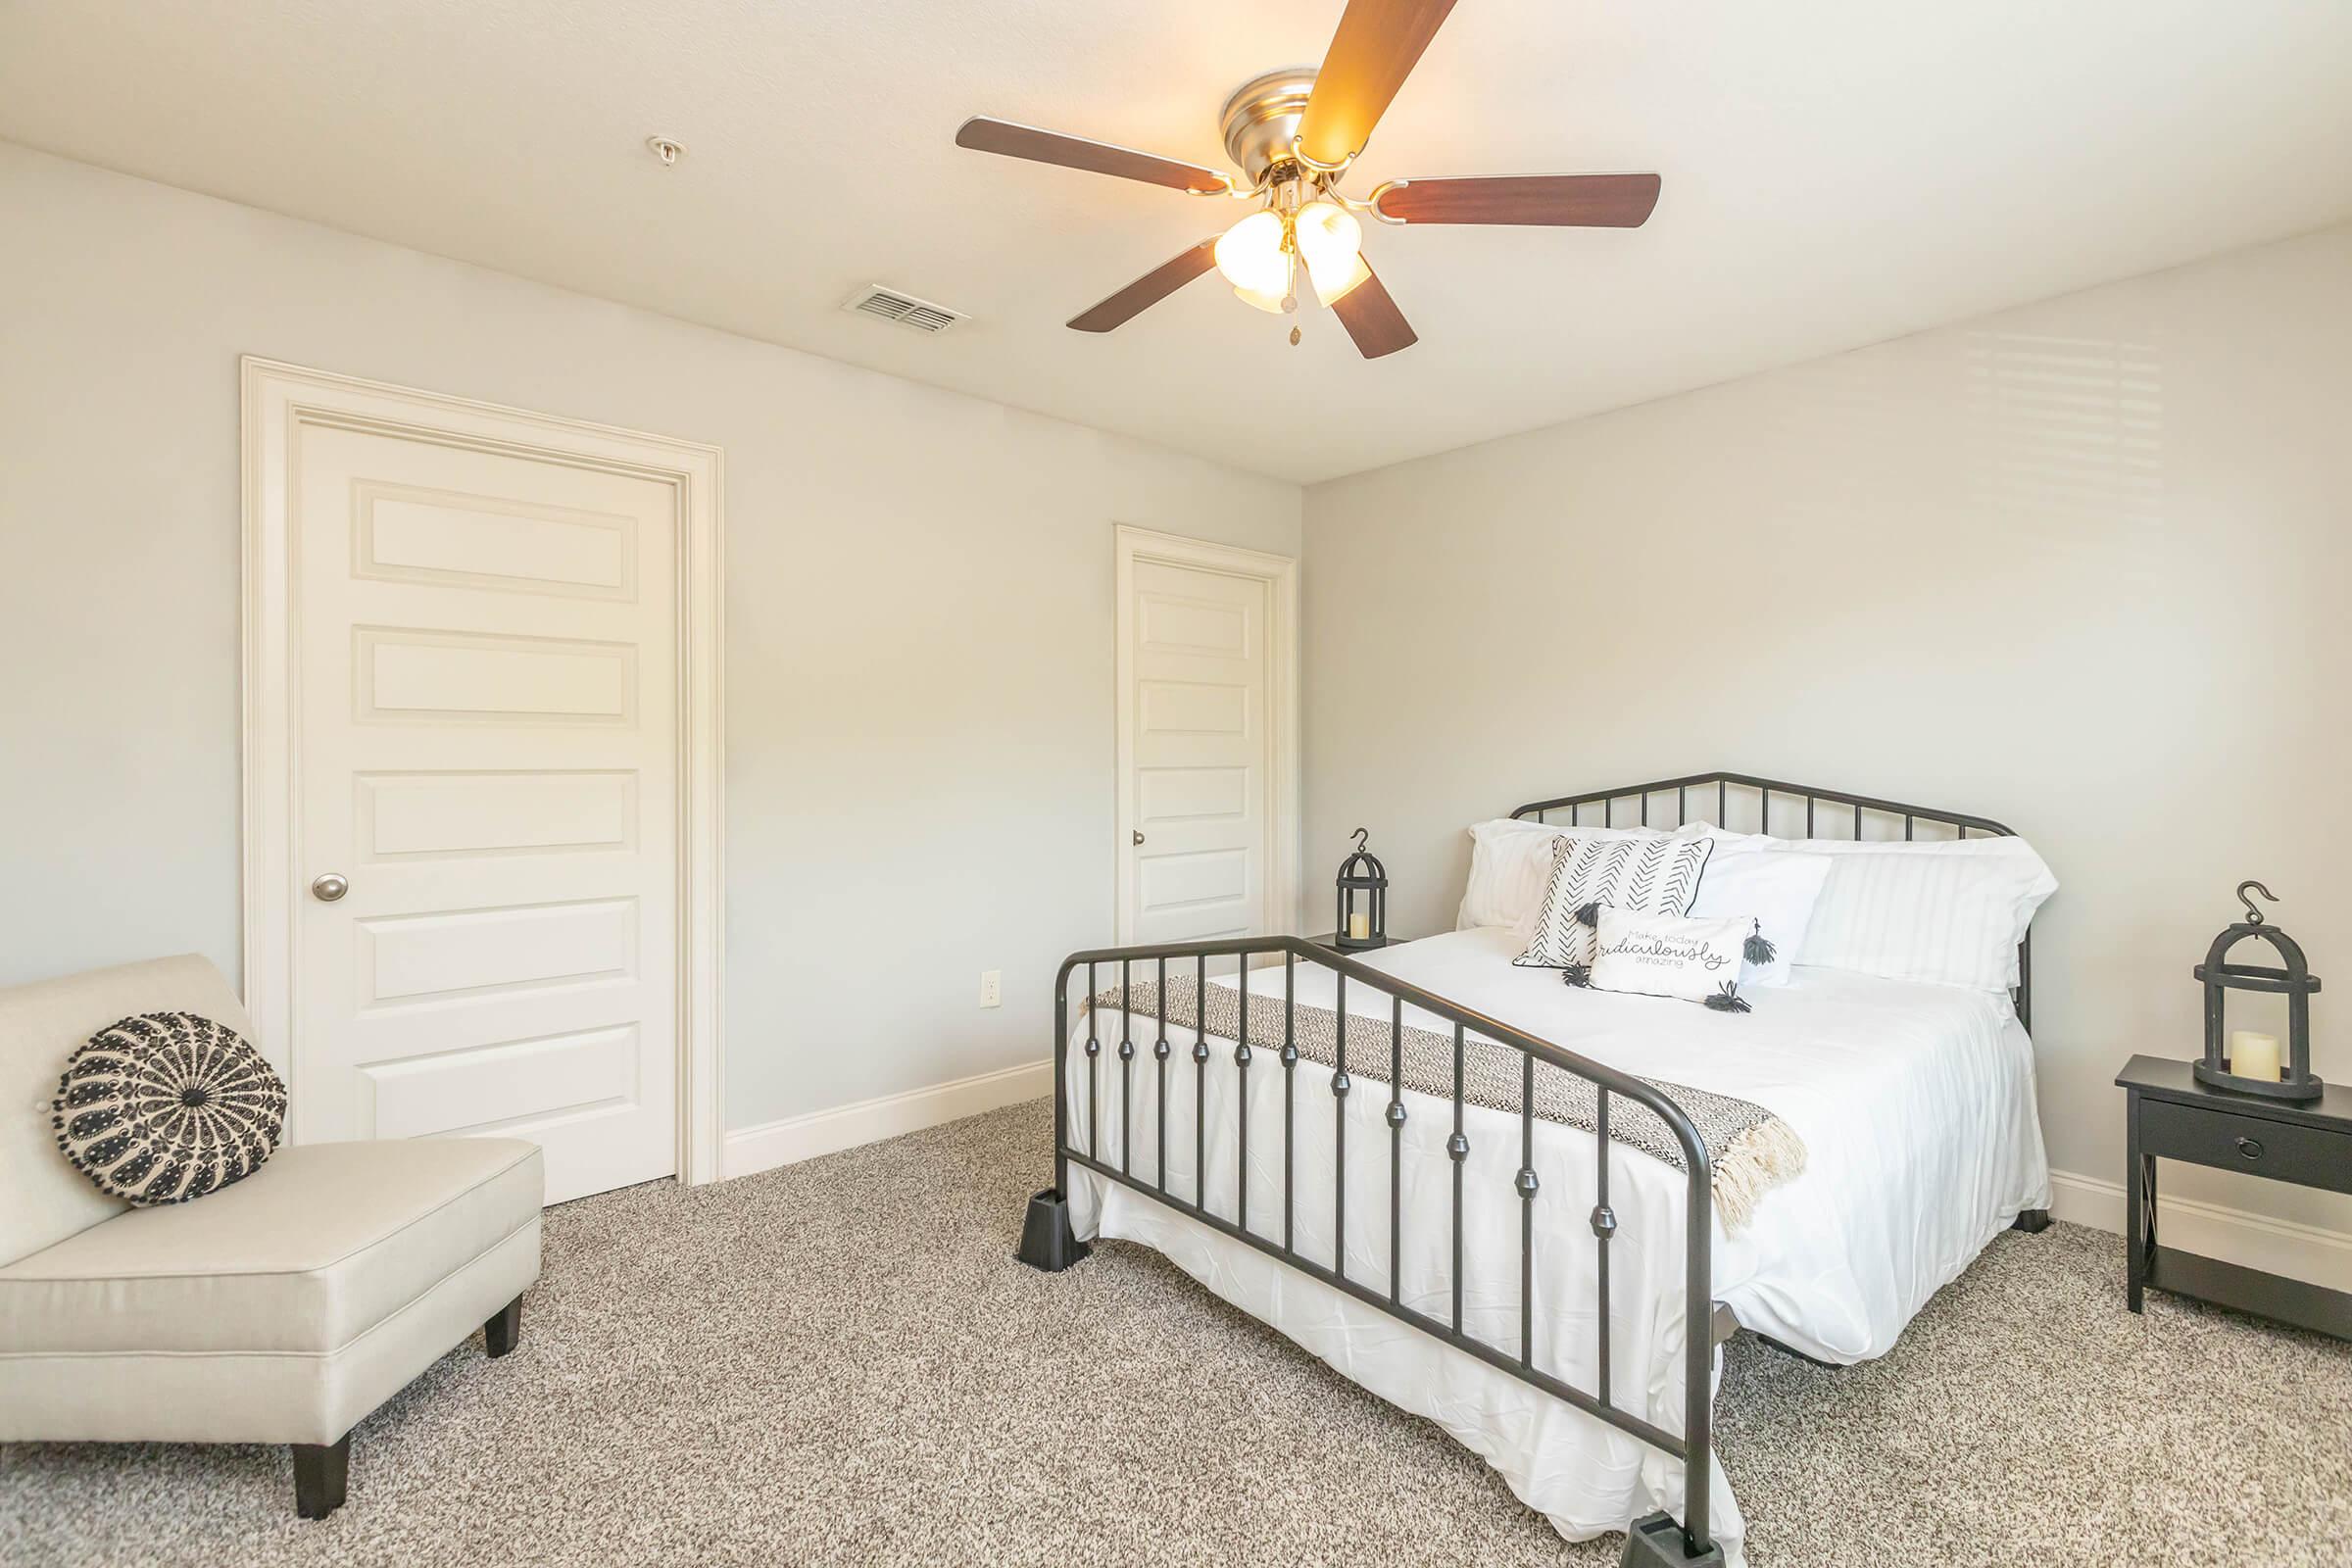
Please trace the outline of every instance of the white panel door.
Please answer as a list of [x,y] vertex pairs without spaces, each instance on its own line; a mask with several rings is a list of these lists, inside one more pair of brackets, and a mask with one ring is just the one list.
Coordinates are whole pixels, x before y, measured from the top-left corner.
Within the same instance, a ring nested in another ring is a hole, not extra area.
[[303,422],[291,464],[298,845],[293,1120],[303,1141],[473,1133],[527,1137],[545,1148],[550,1201],[670,1174],[677,1169],[677,494],[671,485],[580,463],[479,450],[453,438]]
[[1268,646],[1269,584],[1262,579],[1138,559],[1126,608],[1129,745],[1120,817],[1129,824],[1126,933],[1137,944],[1267,933],[1272,741],[1269,714],[1272,665]]

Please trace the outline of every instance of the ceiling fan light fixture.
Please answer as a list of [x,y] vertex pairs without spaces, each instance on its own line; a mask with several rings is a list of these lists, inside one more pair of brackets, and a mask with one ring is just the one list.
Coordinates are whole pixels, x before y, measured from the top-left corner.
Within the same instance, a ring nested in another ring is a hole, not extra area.
[[1269,295],[1278,300],[1289,292],[1290,259],[1284,247],[1285,229],[1281,216],[1270,210],[1259,210],[1239,220],[1218,239],[1213,253],[1219,272],[1245,297]]
[[1361,226],[1353,216],[1335,203],[1319,199],[1301,206],[1295,218],[1296,244],[1318,300],[1329,307],[1371,275],[1360,254]]

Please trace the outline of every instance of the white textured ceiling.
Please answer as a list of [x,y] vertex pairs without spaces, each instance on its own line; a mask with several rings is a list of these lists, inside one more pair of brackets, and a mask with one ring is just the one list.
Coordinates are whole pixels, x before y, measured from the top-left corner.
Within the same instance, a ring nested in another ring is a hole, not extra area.
[[[1230,86],[1264,68],[1321,58],[1341,0],[14,0],[0,7],[0,138],[1189,450],[1307,482],[1680,390],[2331,222],[2352,214],[2352,4],[2323,0],[1981,0],[1936,6],[1880,1],[1462,0],[1370,143],[1350,190],[1398,174],[1657,170],[1665,191],[1650,224],[1637,231],[1372,227],[1366,247],[1423,341],[1379,364],[1361,361],[1328,313],[1309,314],[1303,346],[1205,277],[1108,337],[1066,331],[1065,318],[1238,216],[1238,205],[956,149],[956,124],[979,112],[1221,165],[1213,116]],[[974,315],[936,340],[838,312],[846,293],[879,280]],[[687,161],[665,172],[642,146],[658,130],[687,144]]]

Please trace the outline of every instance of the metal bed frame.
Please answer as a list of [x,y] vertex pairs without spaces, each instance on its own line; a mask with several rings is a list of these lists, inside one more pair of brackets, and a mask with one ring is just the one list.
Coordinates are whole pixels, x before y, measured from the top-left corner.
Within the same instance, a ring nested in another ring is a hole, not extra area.
[[[1054,1185],[1030,1199],[1017,1258],[1049,1273],[1068,1268],[1091,1250],[1074,1237],[1065,1198],[1072,1164],[1165,1205],[1542,1391],[1675,1458],[1685,1465],[1685,1517],[1679,1523],[1662,1510],[1632,1523],[1621,1562],[1628,1568],[1722,1563],[1708,1529],[1713,1354],[1738,1325],[1711,1297],[1712,1169],[1704,1142],[1681,1108],[1655,1087],[1403,981],[1291,935],[1155,944],[1081,951],[1062,960],[1055,982]],[[1284,967],[1284,1025],[1276,1058],[1284,1074],[1284,1197],[1280,1239],[1249,1227],[1247,1079],[1254,1054],[1245,1007],[1233,1054],[1244,1088],[1235,1113],[1239,1140],[1236,1221],[1209,1211],[1205,1187],[1206,1030],[1196,1029],[1195,1191],[1189,1197],[1166,1186],[1168,1043],[1165,982],[1169,963],[1191,961],[1202,986],[1211,958],[1240,965],[1279,956]],[[1654,1112],[1682,1148],[1688,1179],[1685,1230],[1685,1411],[1680,1435],[1619,1407],[1611,1394],[1608,1254],[1620,1222],[1608,1203],[1610,1097],[1619,1095]],[[1596,1387],[1580,1389],[1534,1364],[1534,1258],[1538,1183],[1534,1162],[1534,1067],[1540,1062],[1596,1085],[1597,1196],[1588,1220],[1596,1252]],[[1517,1350],[1465,1334],[1462,1323],[1464,1134],[1463,1055],[1466,1031],[1521,1054],[1520,1164],[1511,1186],[1521,1201],[1520,1337]],[[1401,1085],[1401,1015],[1408,1004],[1452,1025],[1452,1310],[1444,1318],[1405,1305],[1400,1298],[1402,1130],[1408,1114]],[[1347,987],[1363,985],[1391,999],[1389,1279],[1385,1293],[1346,1276]],[[1158,1019],[1150,1049],[1158,1078],[1156,1181],[1133,1174],[1132,1095],[1138,1046],[1134,1011],[1122,1007],[1117,1055],[1122,1138],[1119,1164],[1102,1156],[1102,1043],[1090,1008],[1087,1060],[1090,1148],[1073,1148],[1069,1128],[1069,980],[1083,964],[1091,1000],[1101,971],[1116,964],[1123,998],[1138,964],[1156,967]],[[1609,827],[1621,803],[1638,803],[1639,823],[1650,826],[1655,799],[1672,794],[1676,828],[1689,822],[1691,793],[1713,791],[1717,825],[1724,825],[1736,790],[1757,800],[1756,829],[1770,832],[1776,803],[1786,814],[1802,803],[1805,838],[1817,838],[1817,807],[1828,805],[1859,840],[1868,817],[1902,818],[1904,840],[1915,839],[1920,824],[1951,829],[1950,837],[2008,836],[2012,830],[1990,819],[1735,773],[1709,773],[1532,803],[1511,814],[1548,824],[1551,811],[1569,810],[1573,828],[1595,807]],[[1338,1041],[1329,1088],[1335,1099],[1334,1267],[1293,1250],[1293,1136],[1297,1119],[1296,971],[1301,958],[1336,972]],[[2030,940],[2020,946],[2020,984],[2012,993],[2021,1022],[2030,1006]],[[2046,1228],[2047,1213],[2028,1210],[2016,1228]]]

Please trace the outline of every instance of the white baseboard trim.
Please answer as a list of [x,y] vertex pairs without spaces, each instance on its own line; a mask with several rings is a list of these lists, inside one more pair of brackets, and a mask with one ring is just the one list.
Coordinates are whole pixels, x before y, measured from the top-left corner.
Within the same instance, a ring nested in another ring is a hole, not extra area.
[[1050,1057],[946,1083],[727,1132],[723,1140],[722,1179],[730,1179],[950,1122],[1016,1102],[1049,1096],[1053,1089],[1053,1063]]
[[[2352,1235],[2163,1194],[2159,1180],[2158,1234],[2166,1246],[2334,1289],[2352,1291]],[[2125,1229],[2125,1193],[2120,1183],[2053,1169],[2053,1217],[2120,1234]]]

